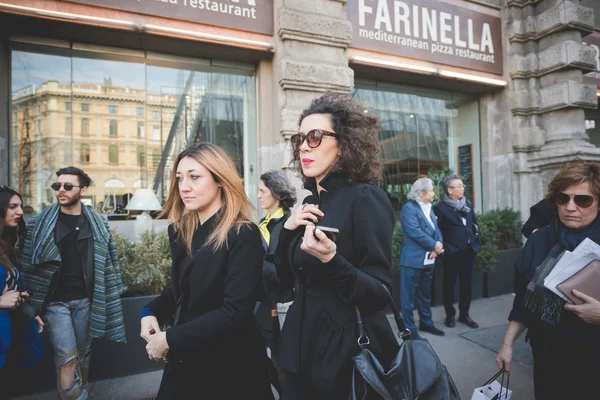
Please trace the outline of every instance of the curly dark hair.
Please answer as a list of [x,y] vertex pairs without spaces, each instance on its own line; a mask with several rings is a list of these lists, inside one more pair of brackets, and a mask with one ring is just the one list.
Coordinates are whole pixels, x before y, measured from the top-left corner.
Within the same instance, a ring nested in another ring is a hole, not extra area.
[[5,186],[0,186],[0,264],[2,264],[8,274],[13,273],[10,264],[11,260],[14,260],[19,267],[20,265],[20,250],[22,247],[25,235],[25,224],[23,220],[20,221],[17,227],[9,227],[5,225],[5,218],[11,197],[17,195],[22,202],[21,194],[9,187]]
[[[377,185],[382,181],[381,163],[378,158],[377,154],[380,148],[378,133],[381,129],[381,122],[379,118],[371,113],[366,107],[346,94],[328,92],[318,98],[313,100],[308,108],[303,111],[299,120],[299,126],[307,116],[314,114],[325,114],[329,116],[340,148],[340,155],[330,172],[339,172],[345,175],[347,183],[351,185],[362,183]],[[293,151],[293,157],[290,166],[301,174],[304,189],[312,190],[316,188],[315,178],[305,177],[302,171],[299,151]]]

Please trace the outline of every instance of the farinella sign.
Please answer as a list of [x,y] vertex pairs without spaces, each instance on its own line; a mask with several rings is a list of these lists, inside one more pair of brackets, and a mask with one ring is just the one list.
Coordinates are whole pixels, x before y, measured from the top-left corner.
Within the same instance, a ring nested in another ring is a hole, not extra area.
[[502,74],[502,62],[501,23],[500,18],[434,0],[348,0],[348,17],[353,26],[353,36],[351,47],[375,51],[498,74]]
[[236,29],[246,31],[272,35],[274,29],[273,4],[272,0],[65,0],[71,2],[109,8],[162,17],[182,20]]

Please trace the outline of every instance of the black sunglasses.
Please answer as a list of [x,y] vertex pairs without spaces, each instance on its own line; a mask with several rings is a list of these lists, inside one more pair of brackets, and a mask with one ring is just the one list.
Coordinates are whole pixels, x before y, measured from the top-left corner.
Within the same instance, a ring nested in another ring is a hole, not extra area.
[[583,208],[589,208],[594,202],[594,197],[587,195],[577,195],[571,196],[565,193],[558,193],[555,197],[556,204],[561,206],[565,205],[569,202],[572,197],[576,205]]
[[339,137],[336,133],[328,131],[321,129],[313,129],[305,135],[299,133],[291,136],[290,141],[294,152],[298,152],[306,139],[309,148],[317,148],[321,144],[323,136]]
[[56,182],[52,184],[51,187],[54,191],[59,191],[63,186],[65,191],[70,191],[75,187],[82,187],[80,186],[74,185],[68,182],[63,184]]

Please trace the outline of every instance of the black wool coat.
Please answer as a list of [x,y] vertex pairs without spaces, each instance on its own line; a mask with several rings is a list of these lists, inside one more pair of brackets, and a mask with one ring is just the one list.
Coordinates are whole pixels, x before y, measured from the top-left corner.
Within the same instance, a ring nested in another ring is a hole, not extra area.
[[294,231],[282,229],[275,260],[280,281],[289,287],[296,284],[294,304],[290,307],[280,338],[279,363],[283,369],[299,376],[309,389],[331,393],[344,398],[349,392],[353,356],[358,351],[355,306],[361,311],[372,350],[387,367],[399,346],[386,316],[383,311],[389,303],[383,284],[391,292],[392,281],[391,258],[392,233],[395,220],[390,201],[384,191],[378,187],[364,184],[348,185],[343,175],[331,173],[322,180],[321,185],[325,190],[304,199],[303,203],[318,204],[325,217],[318,224],[340,229],[336,241],[337,253],[329,263],[324,263],[300,249],[300,243],[305,230],[301,227]]
[[[172,287],[167,289],[147,306],[162,324],[171,321],[175,324],[165,332],[170,349],[167,355],[168,361],[158,395],[158,399],[187,399],[193,393],[194,398],[208,398],[217,392],[222,400],[245,398],[248,393],[252,393],[254,398],[271,399],[267,370],[267,358],[253,313],[261,288],[261,274],[264,252],[258,227],[253,224],[231,228],[228,235],[228,244],[216,251],[204,245],[213,228],[217,214],[198,227],[193,237],[192,258],[187,255],[184,244],[171,224],[168,229],[173,264],[171,273]],[[182,303],[179,317],[176,311],[178,302]]]

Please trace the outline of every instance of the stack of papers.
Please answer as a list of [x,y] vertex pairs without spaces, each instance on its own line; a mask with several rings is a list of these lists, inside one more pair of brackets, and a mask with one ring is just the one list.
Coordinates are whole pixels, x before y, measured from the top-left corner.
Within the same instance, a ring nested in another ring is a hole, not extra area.
[[548,276],[544,280],[544,286],[561,298],[567,302],[573,304],[573,302],[555,287],[580,271],[590,263],[595,260],[600,258],[600,245],[599,245],[587,237],[580,245],[575,248],[573,252],[567,251],[564,253]]

